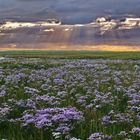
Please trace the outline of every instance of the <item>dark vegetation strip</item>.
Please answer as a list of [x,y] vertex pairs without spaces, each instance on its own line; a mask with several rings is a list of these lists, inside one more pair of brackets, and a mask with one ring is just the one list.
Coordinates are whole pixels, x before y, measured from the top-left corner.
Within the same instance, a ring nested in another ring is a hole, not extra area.
[[140,59],[140,52],[119,52],[103,51],[46,51],[36,50],[30,51],[32,50],[26,51],[28,50],[24,51],[20,51],[16,50],[18,51],[0,51],[0,56],[3,57],[1,56],[8,57],[23,57],[40,58],[61,58],[66,59],[64,58],[75,59],[84,59],[82,58],[91,59],[131,59],[136,60]]

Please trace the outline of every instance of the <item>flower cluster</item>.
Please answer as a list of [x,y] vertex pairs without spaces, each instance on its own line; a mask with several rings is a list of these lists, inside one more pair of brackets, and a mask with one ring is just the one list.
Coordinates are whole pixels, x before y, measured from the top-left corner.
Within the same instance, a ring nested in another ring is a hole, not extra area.
[[21,118],[22,124],[23,126],[27,126],[31,124],[32,124],[36,125],[34,126],[40,129],[41,128],[47,129],[51,129],[52,132],[59,132],[61,134],[68,134],[73,128],[74,123],[78,123],[83,121],[84,120],[83,113],[79,111],[78,111],[74,108],[49,108],[45,109],[37,110],[34,115],[32,114],[27,113]]
[[91,134],[91,136],[87,139],[90,140],[111,140],[111,136],[105,135],[102,133],[95,133]]
[[57,59],[25,58],[17,58],[13,59],[7,58],[0,62],[0,129],[0,138],[12,139],[43,140],[47,139],[76,140],[106,140],[111,139],[115,140],[124,139],[131,139],[140,140],[140,132],[139,128],[140,124],[140,73],[139,68],[140,64],[140,60],[115,60],[81,59],[77,60],[71,59]]

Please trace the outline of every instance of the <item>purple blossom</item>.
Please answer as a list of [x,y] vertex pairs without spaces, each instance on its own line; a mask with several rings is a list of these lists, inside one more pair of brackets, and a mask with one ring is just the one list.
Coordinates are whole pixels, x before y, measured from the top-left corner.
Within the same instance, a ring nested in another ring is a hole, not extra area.
[[[70,127],[74,121],[76,123],[83,121],[83,116],[82,112],[77,111],[75,108],[46,108],[48,109],[44,109],[38,110],[36,111],[35,115],[29,114],[25,114],[21,119],[23,126],[27,126],[31,124],[33,124],[38,128],[47,128],[45,129],[51,128],[53,132],[53,128],[56,125],[54,124],[58,124],[57,130],[55,127],[54,130],[58,132],[58,131],[64,134],[65,133],[70,131]],[[64,124],[66,125],[63,125]]]
[[134,127],[131,132],[134,134],[139,135],[140,137],[140,128],[138,127]]
[[86,140],[111,140],[112,137],[107,135],[105,135],[102,133],[94,133],[92,134],[91,134],[89,138]]
[[111,119],[110,116],[107,115],[103,117],[101,121],[101,124],[106,125],[110,124],[111,123]]
[[69,126],[66,125],[68,124],[60,124],[55,130],[55,131],[60,133],[63,134],[69,134],[69,133],[71,130]]
[[39,90],[35,89],[36,88],[24,87],[25,93],[34,94],[35,94],[39,93]]
[[6,95],[6,91],[5,90],[1,90],[3,91],[0,91],[0,97],[4,97]]

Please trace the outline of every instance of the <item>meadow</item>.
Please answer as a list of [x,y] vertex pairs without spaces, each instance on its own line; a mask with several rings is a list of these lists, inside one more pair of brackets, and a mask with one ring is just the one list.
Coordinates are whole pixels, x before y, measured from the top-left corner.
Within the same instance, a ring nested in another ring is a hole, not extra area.
[[4,51],[0,53],[0,122],[0,140],[139,140],[140,138],[140,57],[139,52],[124,52],[126,53],[119,52],[115,53],[111,52],[67,52],[63,51],[63,52],[21,51]]
[[105,51],[53,51],[37,50],[13,50],[15,51],[9,50],[11,51],[0,51],[0,56],[12,57],[17,58],[21,57],[34,58],[51,58],[68,59],[131,59],[136,60],[140,59],[140,52],[138,51],[132,51],[134,52],[129,51],[121,52]]

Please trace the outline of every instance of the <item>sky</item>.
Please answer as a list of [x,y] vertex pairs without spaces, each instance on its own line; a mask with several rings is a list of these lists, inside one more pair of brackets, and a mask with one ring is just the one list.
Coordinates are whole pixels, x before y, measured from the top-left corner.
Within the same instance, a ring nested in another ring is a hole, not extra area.
[[[128,29],[124,29],[118,30],[114,29],[105,31],[101,31],[102,27],[95,28],[91,26],[85,26],[86,24],[95,22],[98,17],[111,17],[111,19],[119,19],[129,17],[140,18],[140,0],[0,0],[0,49],[7,48],[14,49],[25,48],[38,49],[43,48],[48,49],[78,49],[91,49],[98,48],[103,50],[108,48],[105,46],[111,46],[110,49],[115,45],[115,51],[117,47],[126,51],[126,46],[130,47],[134,50],[136,48],[140,49],[140,42],[139,38],[140,34],[140,24],[138,28]],[[3,29],[3,25],[8,21],[11,21],[10,25],[15,25],[16,21],[20,24],[20,22],[27,23],[34,23],[47,20],[48,19],[56,19],[62,22],[62,25],[55,27],[36,27],[15,29]],[[84,27],[78,26],[76,27],[77,24],[84,25]],[[105,26],[102,28],[107,28]]]
[[47,18],[56,18],[67,24],[87,23],[92,21],[97,18],[97,17],[106,15],[106,16],[110,15],[113,16],[134,15],[139,15],[140,9],[140,0],[0,0],[0,19],[8,19],[29,20],[44,20]]

